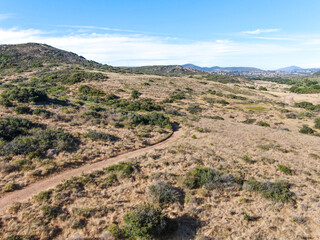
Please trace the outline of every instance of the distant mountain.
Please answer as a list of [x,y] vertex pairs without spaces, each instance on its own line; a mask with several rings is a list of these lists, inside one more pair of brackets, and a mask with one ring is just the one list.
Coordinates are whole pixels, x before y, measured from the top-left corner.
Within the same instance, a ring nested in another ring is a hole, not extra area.
[[186,67],[195,69],[201,71],[212,72],[219,71],[236,72],[260,72],[264,71],[264,70],[256,68],[250,67],[221,67],[217,66],[211,67],[202,67],[191,64],[184,64],[186,65],[181,65],[182,67]]
[[202,74],[202,72],[196,69],[188,67],[184,67],[177,65],[157,65],[156,66],[152,66],[132,67],[122,67],[124,70],[140,74],[146,74],[174,76],[189,75]]
[[306,70],[302,68],[297,66],[288,66],[290,67],[286,67],[275,70],[278,71],[287,72],[301,70]]

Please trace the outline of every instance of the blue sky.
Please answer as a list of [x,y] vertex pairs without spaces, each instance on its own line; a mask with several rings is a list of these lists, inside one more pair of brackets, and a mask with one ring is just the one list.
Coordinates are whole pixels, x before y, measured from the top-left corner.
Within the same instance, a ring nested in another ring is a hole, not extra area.
[[66,50],[75,52],[89,59],[117,66],[132,66],[162,64],[177,64],[192,63],[202,66],[252,66],[267,69],[273,69],[285,66],[294,65],[305,67],[320,67],[320,1],[312,0],[240,0],[170,0],[155,1],[151,0],[85,0],[81,1],[67,0],[44,1],[34,0],[16,0],[0,1],[0,44],[5,44],[29,42],[42,42]]

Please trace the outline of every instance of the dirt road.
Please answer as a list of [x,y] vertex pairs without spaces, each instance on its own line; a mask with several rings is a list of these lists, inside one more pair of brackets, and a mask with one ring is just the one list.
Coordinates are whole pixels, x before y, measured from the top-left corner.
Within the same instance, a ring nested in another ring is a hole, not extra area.
[[130,152],[111,158],[107,159],[91,164],[84,165],[78,168],[69,170],[62,172],[57,175],[41,180],[26,187],[20,190],[15,191],[4,195],[0,198],[0,211],[2,211],[12,204],[13,202],[22,201],[27,199],[39,193],[39,192],[47,190],[54,187],[61,182],[74,176],[79,176],[84,173],[89,173],[95,170],[103,169],[101,168],[124,161],[130,158],[136,157],[141,155],[153,149],[166,147],[179,138],[182,134],[182,128],[176,128],[174,132],[170,137],[163,141],[154,145],[143,148]]

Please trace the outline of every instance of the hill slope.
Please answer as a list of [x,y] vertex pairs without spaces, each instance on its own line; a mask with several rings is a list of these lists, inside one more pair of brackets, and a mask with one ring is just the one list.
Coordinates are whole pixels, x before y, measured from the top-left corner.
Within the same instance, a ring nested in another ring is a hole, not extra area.
[[125,67],[122,69],[136,73],[147,74],[158,75],[177,76],[184,75],[188,75],[201,74],[201,72],[197,70],[192,68],[184,67],[177,65],[160,65],[158,66],[152,66],[132,67]]
[[86,60],[85,58],[77,55],[77,54],[58,49],[44,44],[32,43],[28,43],[26,44],[4,45],[0,45],[0,59],[1,67],[33,66],[38,66],[42,64],[55,64],[62,63],[87,65],[98,65],[98,63],[91,61]]

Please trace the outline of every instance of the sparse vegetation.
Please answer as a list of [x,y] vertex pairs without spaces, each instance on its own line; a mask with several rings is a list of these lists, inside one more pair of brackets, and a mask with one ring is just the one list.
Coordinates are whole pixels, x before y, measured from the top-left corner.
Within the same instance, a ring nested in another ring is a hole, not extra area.
[[261,192],[262,196],[268,199],[275,200],[273,201],[287,202],[291,201],[294,195],[293,194],[289,189],[290,185],[287,183],[283,181],[273,182],[260,182],[253,180],[249,180],[244,183],[244,189],[250,191]]

